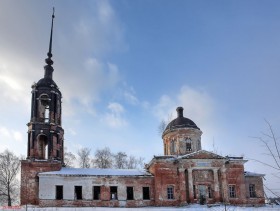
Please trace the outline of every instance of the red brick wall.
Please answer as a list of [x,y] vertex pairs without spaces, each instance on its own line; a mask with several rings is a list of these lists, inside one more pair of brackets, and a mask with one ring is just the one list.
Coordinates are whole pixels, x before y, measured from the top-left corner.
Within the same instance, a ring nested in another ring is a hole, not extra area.
[[[231,162],[227,164],[226,165],[226,181],[228,185],[235,185],[236,189],[236,197],[234,198],[230,198],[228,194],[227,197],[224,198],[225,201],[230,203],[231,204],[245,204],[247,200],[246,199],[245,181],[244,172],[244,167],[243,163],[241,163],[237,161],[238,162]],[[226,191],[230,191],[228,189],[228,187],[223,187],[227,189]]]
[[39,182],[38,173],[42,172],[55,171],[60,170],[62,166],[60,162],[42,161],[38,161],[22,160],[21,163],[21,182],[20,197],[21,205],[30,204],[38,205],[39,203],[38,195],[39,189]]
[[[255,177],[250,177],[246,176],[245,179],[246,193],[247,203],[253,205],[260,204],[264,204],[265,202],[264,194],[263,181],[262,177],[258,177],[254,176]],[[249,185],[251,184],[255,184],[256,196],[255,198],[250,198],[249,189]]]

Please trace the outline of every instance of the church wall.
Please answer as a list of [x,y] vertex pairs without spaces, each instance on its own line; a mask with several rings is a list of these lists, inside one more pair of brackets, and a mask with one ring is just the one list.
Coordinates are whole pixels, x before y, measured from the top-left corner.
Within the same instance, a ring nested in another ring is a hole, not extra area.
[[[170,160],[157,161],[152,167],[151,165],[151,169],[155,169],[153,173],[155,178],[155,205],[158,206],[177,206],[181,205],[186,204],[186,184],[185,173],[184,169],[180,169],[178,165],[178,163],[174,162],[176,160],[168,159]],[[168,193],[167,189],[171,187],[172,189],[173,187],[173,198],[168,198]]]
[[[121,207],[154,206],[154,178],[152,177],[130,176],[126,177],[114,176],[82,176],[50,175],[40,175],[40,188],[39,194],[40,202],[40,206],[112,206]],[[56,200],[56,186],[58,185],[63,186],[63,200]],[[93,186],[100,186],[101,190],[100,196],[100,200],[94,200],[93,195]],[[75,186],[82,186],[82,200],[75,200]],[[150,200],[143,200],[143,187],[149,187],[150,193]],[[115,185],[117,188],[117,199],[111,199],[110,187]],[[127,187],[133,187],[133,200],[127,200]]]
[[[255,205],[256,204],[264,204],[265,202],[264,193],[263,182],[263,178],[260,176],[246,176],[245,178],[246,196],[248,205],[249,204]],[[252,197],[252,194],[250,194],[249,186],[251,185],[252,183],[255,187],[255,196]]]
[[[244,166],[243,161],[228,161],[230,162],[226,164],[226,182],[227,187],[222,187],[228,192],[226,193],[224,198],[225,202],[229,202],[231,204],[246,204],[247,199],[246,198],[245,181],[244,170]],[[235,196],[233,197],[229,194],[230,190],[230,186],[234,186],[235,190]]]

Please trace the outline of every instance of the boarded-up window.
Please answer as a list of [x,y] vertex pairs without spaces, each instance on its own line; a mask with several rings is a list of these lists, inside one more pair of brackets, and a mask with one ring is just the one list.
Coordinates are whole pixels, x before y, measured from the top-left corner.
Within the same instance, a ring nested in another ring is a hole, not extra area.
[[110,188],[110,192],[111,200],[117,200],[118,199],[117,190],[117,186],[111,186]]
[[82,186],[75,186],[75,199],[78,200],[82,200]]
[[134,198],[133,187],[127,187],[127,200],[133,200]]
[[94,186],[93,189],[93,199],[96,200],[100,200],[101,187],[99,186]]
[[58,200],[62,200],[63,198],[63,186],[56,186],[56,199]]
[[148,187],[143,187],[143,200],[150,200],[150,188]]

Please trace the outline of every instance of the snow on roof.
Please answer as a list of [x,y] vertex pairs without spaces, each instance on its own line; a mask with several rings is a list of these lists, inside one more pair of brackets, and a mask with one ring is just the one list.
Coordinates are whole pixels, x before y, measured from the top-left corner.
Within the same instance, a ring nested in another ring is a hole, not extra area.
[[88,168],[61,168],[61,170],[59,171],[55,171],[45,172],[39,173],[39,177],[41,175],[62,175],[81,176],[150,176],[152,175],[148,172],[144,170],[130,169],[106,169]]
[[244,171],[244,176],[247,177],[245,176],[252,177],[263,177],[266,175],[264,174],[254,173],[252,172]]

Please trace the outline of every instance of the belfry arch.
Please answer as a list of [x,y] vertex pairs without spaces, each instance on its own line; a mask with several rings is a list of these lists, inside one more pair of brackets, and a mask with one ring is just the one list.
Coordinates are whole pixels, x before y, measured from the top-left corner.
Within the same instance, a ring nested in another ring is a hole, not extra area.
[[38,134],[37,141],[37,145],[38,159],[48,159],[48,139],[46,135],[42,134],[40,134],[39,136]]

